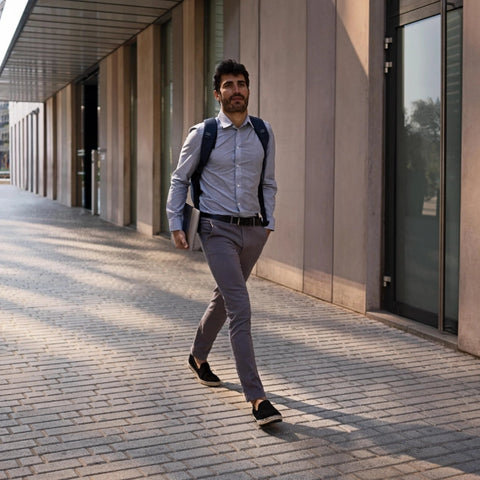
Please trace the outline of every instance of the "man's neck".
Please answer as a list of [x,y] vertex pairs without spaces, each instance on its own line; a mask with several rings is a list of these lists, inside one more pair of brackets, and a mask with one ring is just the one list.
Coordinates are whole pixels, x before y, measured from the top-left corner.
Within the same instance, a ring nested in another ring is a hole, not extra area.
[[243,112],[239,112],[227,113],[222,110],[224,114],[228,117],[237,128],[241,126],[244,122],[248,114],[248,112],[247,111]]

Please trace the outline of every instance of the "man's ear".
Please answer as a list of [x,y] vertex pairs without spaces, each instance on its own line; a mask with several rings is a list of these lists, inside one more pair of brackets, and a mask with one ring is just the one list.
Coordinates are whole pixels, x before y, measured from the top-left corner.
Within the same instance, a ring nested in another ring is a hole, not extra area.
[[216,90],[213,91],[215,99],[220,102],[221,98],[219,92]]

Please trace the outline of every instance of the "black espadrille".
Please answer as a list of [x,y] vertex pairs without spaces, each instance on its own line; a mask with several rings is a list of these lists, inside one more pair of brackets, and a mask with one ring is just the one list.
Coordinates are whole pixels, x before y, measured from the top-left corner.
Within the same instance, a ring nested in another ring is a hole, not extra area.
[[210,368],[208,362],[202,363],[198,368],[194,357],[190,354],[188,361],[188,366],[192,372],[196,375],[198,381],[202,384],[208,386],[215,387],[221,385],[221,381],[218,376],[213,373]]
[[267,400],[263,400],[258,406],[258,409],[253,408],[252,413],[256,421],[259,426],[265,426],[273,423],[282,421],[282,416],[278,410]]

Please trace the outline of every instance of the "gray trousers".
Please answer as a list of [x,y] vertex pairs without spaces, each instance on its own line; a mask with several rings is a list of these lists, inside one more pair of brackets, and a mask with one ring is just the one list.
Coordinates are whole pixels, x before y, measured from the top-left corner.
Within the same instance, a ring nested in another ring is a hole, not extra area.
[[251,308],[246,282],[266,243],[267,232],[263,226],[240,226],[201,217],[199,231],[203,249],[207,262],[217,285],[209,304],[200,322],[191,351],[192,355],[201,361],[205,361],[220,330],[228,317],[230,340],[239,377],[247,402],[266,396],[257,370],[251,334]]

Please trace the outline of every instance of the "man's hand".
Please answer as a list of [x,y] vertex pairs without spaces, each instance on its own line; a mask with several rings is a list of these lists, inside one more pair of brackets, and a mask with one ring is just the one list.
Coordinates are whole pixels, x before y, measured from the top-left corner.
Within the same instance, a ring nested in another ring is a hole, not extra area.
[[180,230],[177,230],[172,232],[172,238],[176,249],[188,249],[189,247],[188,242],[187,244],[186,237],[184,231]]

